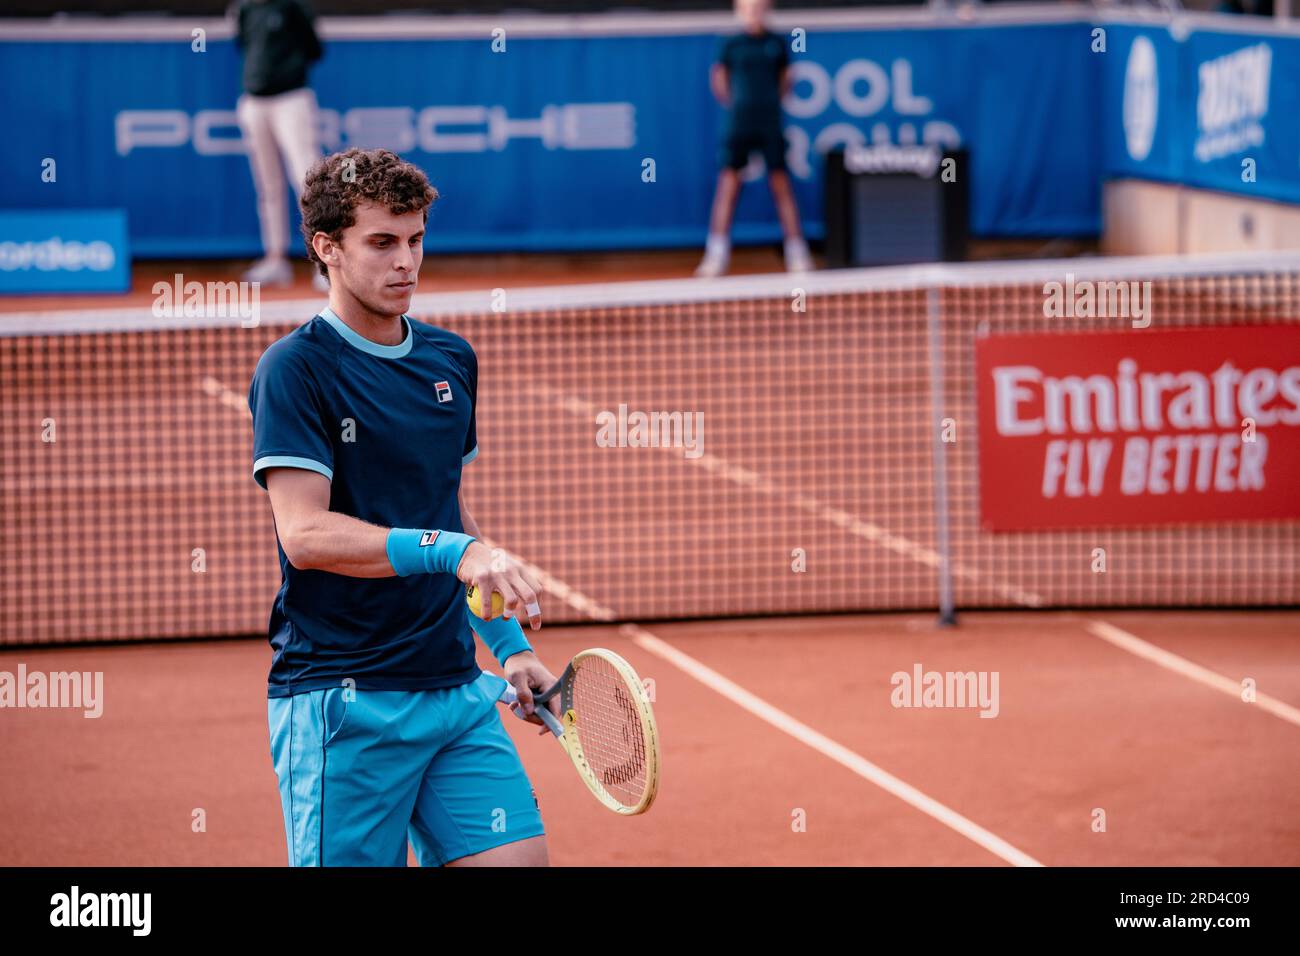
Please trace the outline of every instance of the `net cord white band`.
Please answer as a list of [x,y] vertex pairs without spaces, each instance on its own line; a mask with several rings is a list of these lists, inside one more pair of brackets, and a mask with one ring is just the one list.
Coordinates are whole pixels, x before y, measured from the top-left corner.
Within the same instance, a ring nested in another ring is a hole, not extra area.
[[[541,313],[570,309],[634,307],[778,298],[789,299],[798,290],[815,295],[924,290],[931,287],[976,288],[1084,280],[1174,279],[1221,275],[1259,275],[1300,272],[1300,251],[1182,256],[1101,257],[935,264],[826,271],[794,277],[786,273],[732,276],[708,280],[692,279],[606,283],[506,289],[506,314]],[[0,314],[0,336],[19,336],[228,327],[238,327],[246,320],[236,316],[159,317],[139,306],[110,309],[49,311]],[[413,297],[409,314],[421,317],[494,313],[493,289],[420,294]],[[318,298],[261,303],[259,324],[294,326],[310,320],[325,304]]]

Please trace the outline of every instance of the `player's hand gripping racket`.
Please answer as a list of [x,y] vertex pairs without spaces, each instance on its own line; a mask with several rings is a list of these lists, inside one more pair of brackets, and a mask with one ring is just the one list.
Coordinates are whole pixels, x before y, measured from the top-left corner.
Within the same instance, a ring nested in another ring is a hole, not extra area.
[[[559,740],[584,782],[601,803],[614,812],[627,815],[641,814],[649,808],[657,793],[659,770],[659,751],[657,730],[648,695],[632,667],[619,655],[607,649],[597,648],[582,651],[571,660],[556,684],[534,696],[535,713]],[[557,718],[544,704],[559,693],[563,718]],[[514,687],[507,686],[500,699],[508,704],[518,701]],[[516,716],[526,719],[520,710],[515,709]]]

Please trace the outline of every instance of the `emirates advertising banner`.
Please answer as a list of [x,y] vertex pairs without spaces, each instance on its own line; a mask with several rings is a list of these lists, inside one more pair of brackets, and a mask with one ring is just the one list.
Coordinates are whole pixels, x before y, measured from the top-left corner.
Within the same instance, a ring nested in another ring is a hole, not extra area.
[[981,516],[986,530],[999,531],[1200,523],[1264,519],[1300,519],[1300,326],[1276,325],[1089,333],[992,335],[976,338],[976,356]]

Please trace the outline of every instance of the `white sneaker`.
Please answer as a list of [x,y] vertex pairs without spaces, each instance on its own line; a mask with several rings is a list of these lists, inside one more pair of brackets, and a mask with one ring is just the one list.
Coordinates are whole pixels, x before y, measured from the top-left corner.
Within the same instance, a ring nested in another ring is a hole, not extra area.
[[728,256],[707,252],[693,275],[702,278],[711,278],[723,275],[727,272],[729,265]]
[[711,234],[707,237],[705,253],[703,259],[695,272],[695,277],[706,278],[716,277],[726,273],[729,265],[730,243],[728,236]]
[[318,271],[314,271],[312,282],[313,287],[316,291],[328,294],[330,287],[329,281],[327,276],[321,275]]
[[291,265],[286,259],[280,258],[276,259],[264,258],[259,260],[243,273],[242,277],[243,281],[273,286],[291,286],[293,282],[293,274]]
[[790,240],[785,243],[784,252],[786,267],[786,271],[790,273],[800,273],[812,271],[816,268],[805,240]]

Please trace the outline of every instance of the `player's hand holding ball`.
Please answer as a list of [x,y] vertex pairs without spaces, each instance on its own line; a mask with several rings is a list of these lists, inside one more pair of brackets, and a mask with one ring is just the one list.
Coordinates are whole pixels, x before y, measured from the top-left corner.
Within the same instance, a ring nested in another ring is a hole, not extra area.
[[484,607],[485,596],[483,591],[473,584],[469,584],[466,588],[466,599],[472,613],[481,619],[488,620],[501,615],[504,610],[504,600],[499,592],[493,591],[491,595],[490,607]]
[[[479,541],[474,541],[467,548],[457,570],[457,577],[467,585],[467,602],[472,613],[486,621],[501,616],[508,618],[519,615],[526,616],[532,629],[537,631],[541,625],[541,612],[539,600],[542,587],[533,574],[519,562],[500,549],[490,549]],[[491,594],[490,606],[485,597]]]

